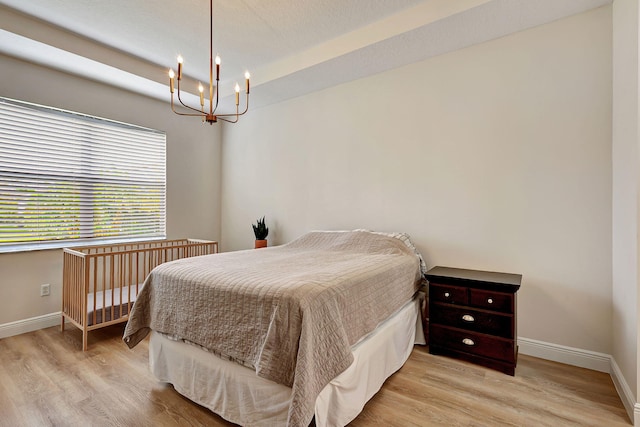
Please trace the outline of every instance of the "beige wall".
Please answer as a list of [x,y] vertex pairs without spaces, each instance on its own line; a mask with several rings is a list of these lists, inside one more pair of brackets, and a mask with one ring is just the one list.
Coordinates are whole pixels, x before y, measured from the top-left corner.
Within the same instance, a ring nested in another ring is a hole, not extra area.
[[639,9],[637,0],[615,0],[613,7],[613,134],[612,152],[613,168],[613,245],[612,249],[613,269],[613,322],[612,329],[613,343],[612,354],[629,385],[636,401],[640,393],[639,385],[637,381],[639,359],[638,358],[638,309],[640,305],[638,290],[640,279],[638,269],[638,220],[640,197],[640,186],[638,185],[640,162],[638,146],[640,142],[639,115],[639,24]]
[[284,243],[309,230],[366,228],[409,232],[430,266],[443,265],[522,273],[524,277],[519,299],[519,336],[609,354],[611,350],[611,7],[605,7],[486,43],[250,112],[241,123],[223,128],[222,248],[229,251],[253,246],[251,223],[266,214],[271,243]]
[[[201,124],[198,120],[175,116],[165,103],[0,55],[0,68],[4,77],[0,81],[0,96],[8,97],[81,112],[165,131],[167,135],[167,233],[169,238],[193,237],[198,238],[218,239],[220,227],[220,183],[221,165],[219,128]],[[61,301],[62,255],[60,250],[51,250],[10,254],[0,254],[0,325],[60,311]],[[51,283],[51,297],[39,297],[40,284]]]

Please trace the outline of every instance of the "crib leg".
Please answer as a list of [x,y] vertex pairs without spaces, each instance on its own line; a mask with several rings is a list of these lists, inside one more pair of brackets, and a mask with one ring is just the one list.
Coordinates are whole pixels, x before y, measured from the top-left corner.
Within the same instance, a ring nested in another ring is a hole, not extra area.
[[83,329],[83,342],[82,347],[83,345],[83,351],[87,351],[88,345],[88,331],[85,329]]
[[63,315],[61,315],[61,332],[64,332],[65,328],[65,316]]

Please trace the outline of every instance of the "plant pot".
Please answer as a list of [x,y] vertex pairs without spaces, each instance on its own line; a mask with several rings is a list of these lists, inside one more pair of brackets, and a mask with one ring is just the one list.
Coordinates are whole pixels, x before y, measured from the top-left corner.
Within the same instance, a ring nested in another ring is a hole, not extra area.
[[261,248],[267,247],[267,241],[266,239],[264,240],[255,240],[255,247],[256,249]]

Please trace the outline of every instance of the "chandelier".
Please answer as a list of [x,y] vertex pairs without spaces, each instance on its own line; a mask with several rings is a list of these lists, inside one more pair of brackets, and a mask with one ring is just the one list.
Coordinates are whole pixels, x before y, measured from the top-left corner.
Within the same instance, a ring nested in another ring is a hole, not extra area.
[[[180,54],[177,59],[178,64],[177,71],[177,77],[172,68],[169,71],[171,99],[171,107],[174,113],[185,116],[192,116],[201,117],[203,122],[207,122],[212,125],[219,120],[232,123],[236,123],[241,115],[245,114],[248,110],[250,87],[250,75],[248,71],[245,74],[246,90],[246,105],[244,111],[240,112],[240,88],[237,82],[235,85],[235,106],[236,112],[223,114],[216,113],[218,107],[219,95],[219,90],[220,68],[221,61],[218,55],[215,58],[215,83],[214,85],[213,74],[214,70],[213,65],[213,0],[210,0],[210,27],[209,72],[209,106],[208,111],[205,111],[204,87],[200,82],[198,86],[200,101],[200,109],[194,108],[184,103],[181,98],[180,83],[182,79],[183,59]],[[175,80],[177,80],[177,98],[180,104],[184,107],[181,111],[177,111],[174,102],[174,98]]]

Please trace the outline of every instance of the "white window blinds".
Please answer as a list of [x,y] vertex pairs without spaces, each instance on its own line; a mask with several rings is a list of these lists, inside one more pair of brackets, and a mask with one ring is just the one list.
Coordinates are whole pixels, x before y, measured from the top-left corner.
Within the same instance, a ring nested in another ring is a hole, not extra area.
[[114,241],[165,237],[166,207],[166,135],[162,132],[61,110],[0,98],[0,251],[27,245],[56,242],[58,247],[74,242]]

